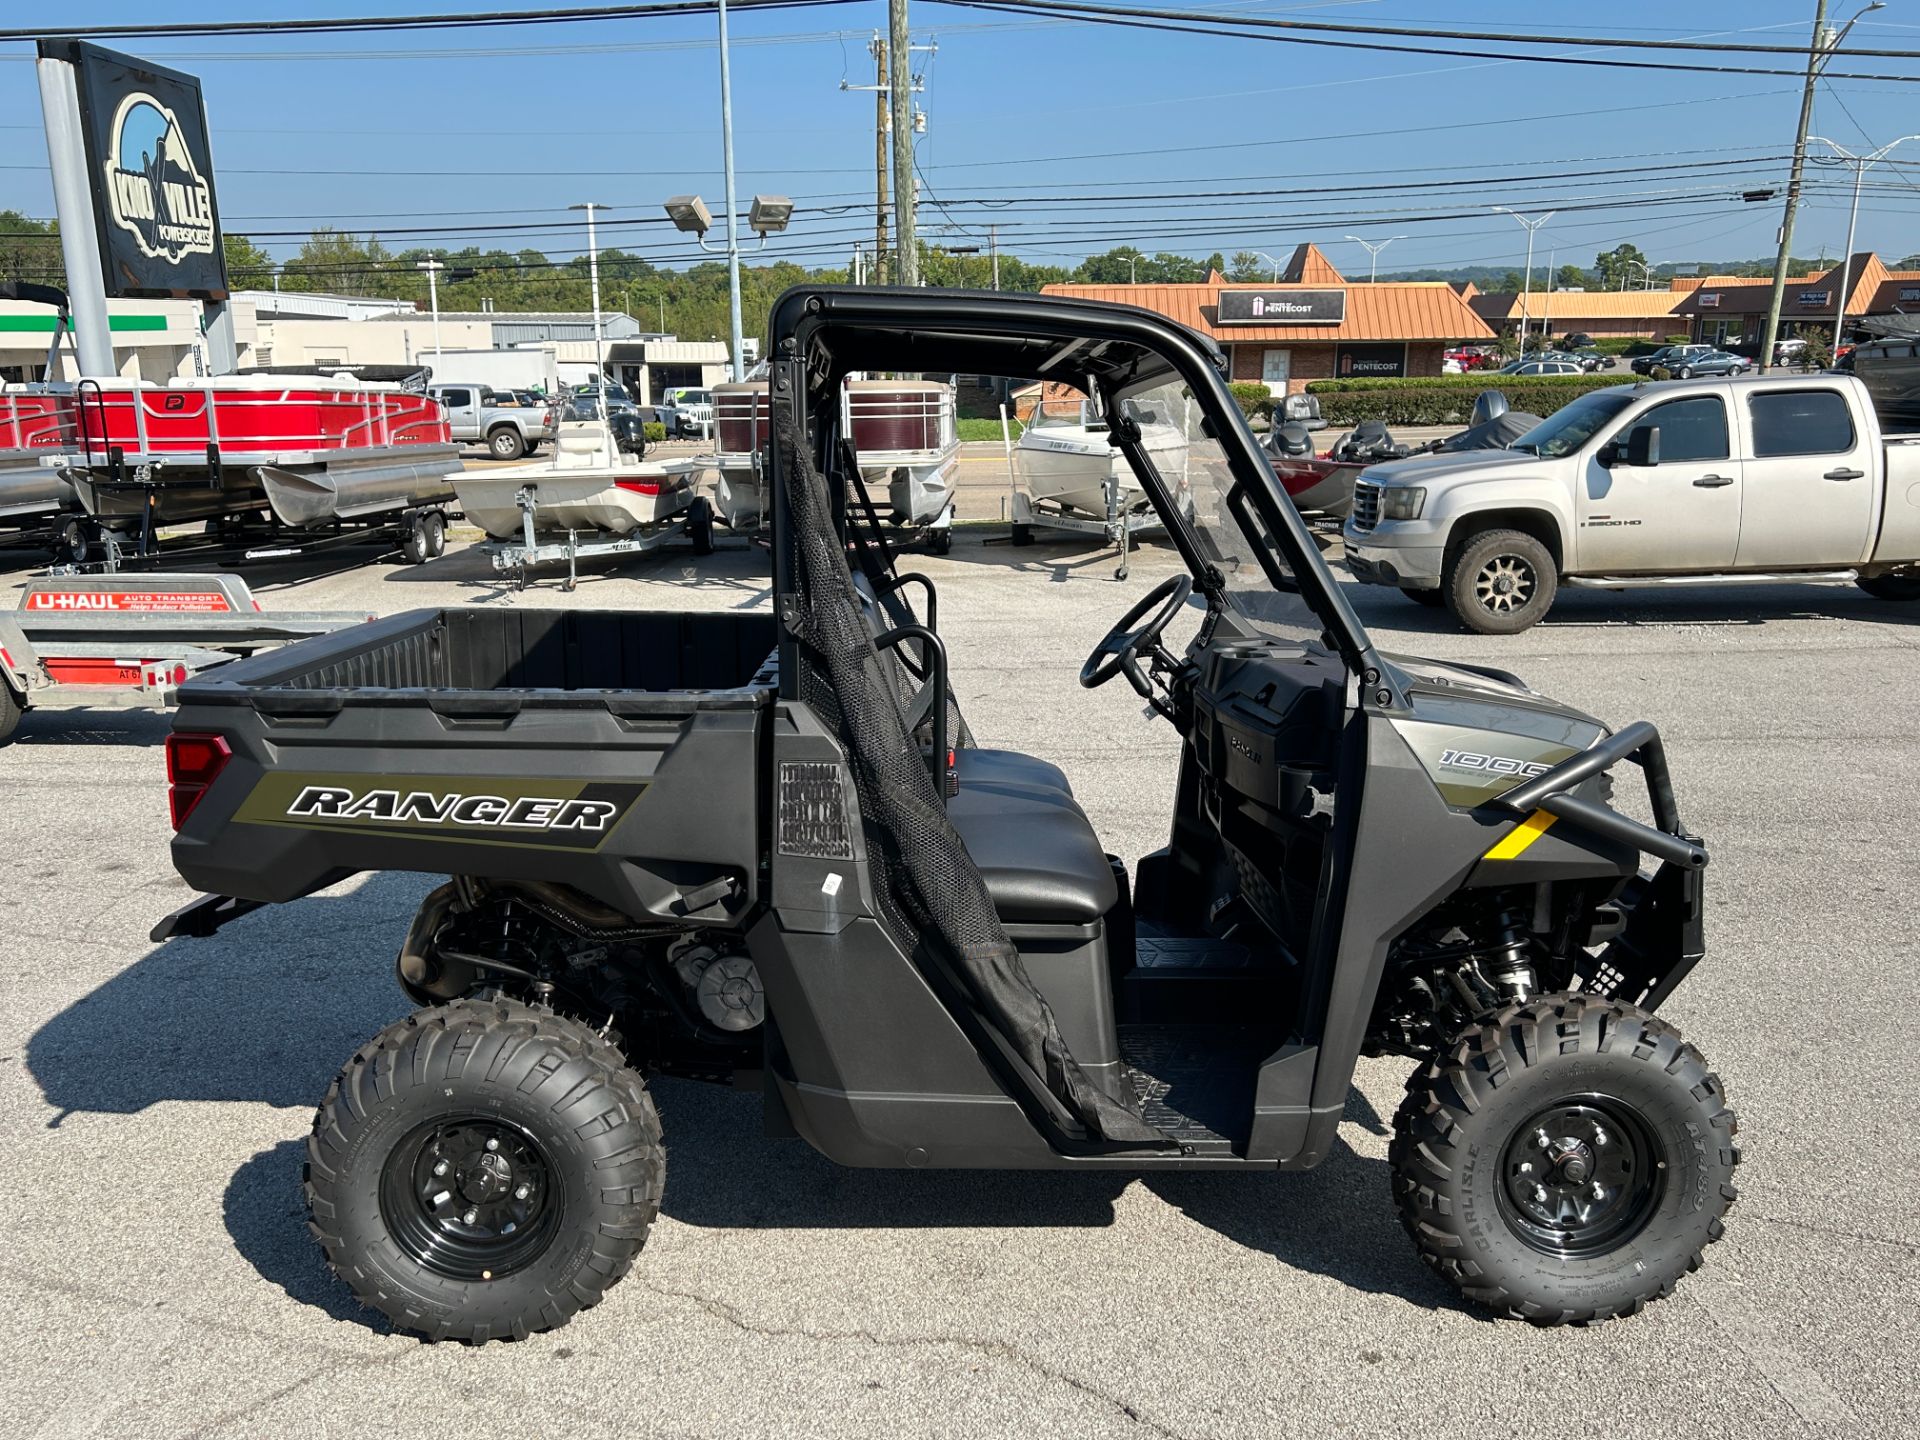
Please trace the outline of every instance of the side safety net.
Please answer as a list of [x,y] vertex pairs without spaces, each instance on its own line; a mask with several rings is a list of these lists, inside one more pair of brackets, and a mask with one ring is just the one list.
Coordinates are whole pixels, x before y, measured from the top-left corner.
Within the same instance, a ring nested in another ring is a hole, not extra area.
[[804,696],[836,723],[849,754],[879,884],[899,918],[954,969],[980,1017],[1093,1135],[1114,1143],[1165,1146],[1168,1138],[1093,1084],[1069,1053],[1048,1003],[1033,984],[1015,947],[1006,935],[984,884],[947,816],[919,744],[907,729],[895,680],[872,642],[833,516],[826,480],[797,436],[789,406],[774,406],[774,429],[787,481],[799,599],[798,636],[824,673],[824,692]]

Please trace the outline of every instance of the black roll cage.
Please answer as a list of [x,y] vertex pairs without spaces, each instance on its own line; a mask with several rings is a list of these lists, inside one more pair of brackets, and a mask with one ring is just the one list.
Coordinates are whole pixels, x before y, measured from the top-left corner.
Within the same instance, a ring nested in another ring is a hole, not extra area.
[[[1244,528],[1251,510],[1280,549],[1296,588],[1359,683],[1359,702],[1365,710],[1394,714],[1407,708],[1403,677],[1384,663],[1242,419],[1225,383],[1227,359],[1213,341],[1153,311],[1113,303],[994,292],[800,285],[784,293],[773,307],[769,339],[776,375],[771,403],[796,405],[805,435],[807,393],[852,370],[982,374],[1036,380],[1089,379],[1099,387],[1117,442],[1212,611],[1224,610],[1224,583],[1146,452],[1137,425],[1123,416],[1118,402],[1130,392],[1175,380],[1186,385],[1198,401],[1234,477],[1224,503]],[[790,592],[780,570],[791,512],[782,495],[772,504],[777,591]],[[1257,534],[1249,534],[1269,584],[1282,585]]]

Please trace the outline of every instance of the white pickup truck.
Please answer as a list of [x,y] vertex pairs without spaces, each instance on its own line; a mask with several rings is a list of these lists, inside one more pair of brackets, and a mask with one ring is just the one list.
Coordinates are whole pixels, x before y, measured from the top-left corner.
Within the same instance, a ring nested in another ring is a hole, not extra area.
[[1883,434],[1866,386],[1850,375],[1795,375],[1632,384],[1590,392],[1553,414],[1507,449],[1418,456],[1371,466],[1360,475],[1344,533],[1346,566],[1362,583],[1395,586],[1422,604],[1445,605],[1467,627],[1486,634],[1516,634],[1547,614],[1561,584],[1604,588],[1724,582],[1850,580],[1879,599],[1920,600],[1920,434]]

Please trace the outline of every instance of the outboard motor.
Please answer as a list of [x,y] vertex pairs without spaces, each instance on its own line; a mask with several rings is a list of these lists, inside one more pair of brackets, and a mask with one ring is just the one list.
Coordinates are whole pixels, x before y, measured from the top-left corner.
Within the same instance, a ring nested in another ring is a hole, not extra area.
[[1511,407],[1508,398],[1499,390],[1489,390],[1483,392],[1476,398],[1468,427],[1478,427],[1507,413]]

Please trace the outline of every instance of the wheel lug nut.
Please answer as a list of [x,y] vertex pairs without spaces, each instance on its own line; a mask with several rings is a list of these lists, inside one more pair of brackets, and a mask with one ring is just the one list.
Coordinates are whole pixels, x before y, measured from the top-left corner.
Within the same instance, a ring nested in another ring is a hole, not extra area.
[[1597,1202],[1606,1199],[1607,1193],[1604,1187],[1596,1182],[1591,1188],[1590,1192],[1592,1199]]
[[1609,1137],[1606,1131],[1600,1128],[1596,1128],[1593,1138],[1593,1143],[1597,1146],[1606,1146],[1609,1142]]
[[471,1226],[477,1222],[477,1210],[469,1208],[464,1214],[462,1218],[464,1223]]
[[489,1151],[497,1151],[501,1145],[497,1138],[491,1138],[486,1141],[485,1148]]
[[1548,1193],[1545,1185],[1536,1185],[1534,1191],[1534,1197],[1537,1202],[1544,1203],[1548,1197]]
[[1544,1149],[1549,1147],[1550,1141],[1544,1129],[1537,1129],[1535,1133],[1535,1143],[1537,1148]]
[[445,1160],[440,1160],[433,1167],[432,1173],[437,1177],[443,1176],[447,1174],[450,1168],[449,1163]]
[[1525,1174],[1531,1174],[1533,1171],[1533,1164],[1529,1161],[1520,1163],[1518,1168],[1520,1173]]
[[517,1199],[523,1200],[527,1198],[530,1193],[530,1185],[522,1184],[515,1189],[514,1196]]

